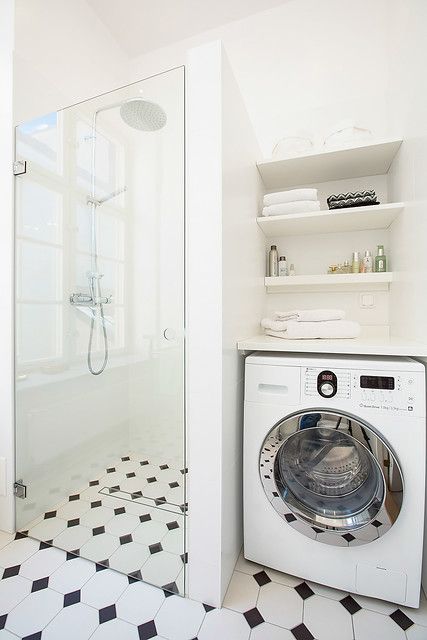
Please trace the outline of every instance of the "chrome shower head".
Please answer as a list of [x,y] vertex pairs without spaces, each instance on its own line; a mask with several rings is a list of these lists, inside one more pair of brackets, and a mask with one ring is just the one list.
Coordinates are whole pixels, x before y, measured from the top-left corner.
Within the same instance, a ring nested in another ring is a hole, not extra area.
[[143,131],[155,131],[164,127],[167,121],[167,117],[165,112],[158,104],[138,98],[132,98],[123,102],[120,107],[120,115],[123,121],[129,126],[135,129]]

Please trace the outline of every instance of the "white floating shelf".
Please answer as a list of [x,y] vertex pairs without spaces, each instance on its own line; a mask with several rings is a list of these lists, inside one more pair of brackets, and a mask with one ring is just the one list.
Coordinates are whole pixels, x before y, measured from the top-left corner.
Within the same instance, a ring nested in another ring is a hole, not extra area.
[[265,277],[265,284],[268,293],[292,291],[333,290],[347,290],[355,287],[382,290],[387,290],[390,282],[394,279],[392,272],[386,272],[384,273],[328,274],[316,275],[308,275],[277,277]]
[[402,142],[402,139],[383,139],[376,142],[338,149],[329,150],[318,153],[312,153],[285,159],[274,159],[262,161],[257,164],[258,168],[266,189],[283,189],[300,185],[373,175],[382,175],[387,173],[394,158]]
[[347,339],[325,340],[321,339],[315,340],[289,340],[262,335],[238,341],[238,349],[246,352],[261,351],[299,353],[354,354],[427,357],[427,344],[419,343],[399,338],[377,339],[360,338],[351,340]]
[[351,208],[340,210],[331,210],[276,216],[262,216],[257,218],[257,222],[266,237],[292,236],[316,234],[381,229],[387,229],[404,208],[403,202],[370,206]]

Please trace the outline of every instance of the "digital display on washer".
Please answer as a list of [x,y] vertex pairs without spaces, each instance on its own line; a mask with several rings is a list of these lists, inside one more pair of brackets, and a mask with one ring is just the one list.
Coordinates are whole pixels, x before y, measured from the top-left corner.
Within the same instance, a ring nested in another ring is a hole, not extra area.
[[360,376],[360,388],[373,389],[394,390],[395,386],[395,380],[393,377],[379,376]]

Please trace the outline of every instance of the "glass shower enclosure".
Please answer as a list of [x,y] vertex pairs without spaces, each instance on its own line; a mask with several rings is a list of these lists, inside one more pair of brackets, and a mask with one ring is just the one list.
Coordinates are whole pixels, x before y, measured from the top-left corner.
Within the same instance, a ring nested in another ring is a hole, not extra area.
[[20,125],[16,130],[16,160],[26,162],[26,171],[16,178],[16,406],[17,529],[27,535],[64,550],[177,593],[184,594],[186,495],[184,404],[184,69],[178,68]]

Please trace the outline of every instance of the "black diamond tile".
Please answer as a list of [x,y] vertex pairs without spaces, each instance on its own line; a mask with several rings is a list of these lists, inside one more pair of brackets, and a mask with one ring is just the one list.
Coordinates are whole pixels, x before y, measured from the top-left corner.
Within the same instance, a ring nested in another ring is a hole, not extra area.
[[398,608],[389,616],[399,627],[405,631],[411,627],[414,623],[409,617]]
[[44,540],[43,542],[50,547],[53,545],[53,539],[49,540]]
[[79,518],[74,518],[76,519],[72,519],[67,522],[67,527],[72,527],[76,526],[80,524],[80,522]]
[[136,474],[133,472],[129,472],[131,473],[127,473],[126,476],[127,478],[131,478],[136,477]]
[[0,630],[4,629],[6,622],[7,618],[7,614],[0,616]]
[[75,495],[70,495],[69,497],[69,501],[76,501],[80,499],[80,495],[78,494],[73,494]]
[[382,524],[380,521],[376,520],[375,520],[371,523],[374,527],[378,528],[383,525]]
[[41,640],[42,636],[42,631],[40,631],[35,633],[24,637],[22,640]]
[[64,602],[63,606],[66,607],[75,604],[79,603],[81,598],[80,590],[78,590],[64,595]]
[[261,571],[253,575],[253,577],[256,581],[260,587],[261,587],[271,582],[271,580],[265,571]]
[[166,464],[162,464],[164,465],[160,465],[159,467],[161,470],[165,470],[169,468],[170,467]]
[[151,515],[149,514],[142,514],[144,515],[140,515],[139,518],[140,522],[144,522],[152,520],[151,519]]
[[90,487],[99,485],[99,480],[93,480],[95,481],[90,481],[89,484]]
[[140,570],[138,570],[128,574],[128,578],[129,584],[143,580],[142,579],[142,575]]
[[179,483],[175,481],[176,482],[173,482],[169,483],[169,487],[172,488],[174,488],[179,487]]
[[76,551],[70,552],[67,551],[66,554],[66,561],[72,560],[78,557],[79,553],[76,553],[77,549]]
[[48,586],[49,581],[49,577],[43,577],[45,578],[38,579],[34,581],[33,580],[31,592],[34,592],[42,590],[47,588]]
[[138,626],[138,632],[140,640],[149,640],[157,635],[157,631],[154,619],[143,624]]
[[133,541],[132,535],[130,534],[126,534],[126,535],[119,537],[120,544],[122,545],[130,543]]
[[46,512],[44,515],[44,519],[48,519],[56,517],[57,513],[56,511],[52,511],[50,512]]
[[160,496],[162,497],[155,498],[155,500],[154,501],[157,506],[166,503],[166,497],[164,496]]
[[162,586],[162,588],[164,592],[165,597],[168,597],[172,595],[180,593],[179,592],[178,587],[175,582],[172,582]]
[[361,607],[357,602],[352,596],[349,595],[340,600],[340,602],[345,609],[352,615],[353,615],[358,612],[361,608]]
[[17,540],[25,538],[28,536],[28,531],[20,531],[15,534],[15,536],[14,540]]
[[156,482],[157,481],[156,477],[152,476],[154,477],[151,477],[147,478],[147,482],[150,483]]
[[167,526],[168,530],[173,530],[177,528],[179,528],[179,526],[178,522],[174,521],[167,523]]
[[106,569],[109,568],[109,560],[107,559],[103,560],[102,560],[97,563],[96,564],[96,572],[98,572]]
[[279,496],[278,492],[274,491],[273,490],[272,494],[274,497],[278,497]]
[[154,543],[156,544],[149,545],[149,550],[151,554],[159,553],[159,552],[163,551],[163,547],[162,547],[161,543]]
[[188,468],[185,468],[180,470],[181,474],[183,474],[183,475],[187,473],[188,473]]
[[131,497],[133,500],[141,498],[143,495],[141,491],[137,491],[132,493],[131,492]]
[[6,579],[10,577],[12,577],[19,574],[20,569],[20,565],[17,565],[5,568],[3,574],[2,579]]
[[108,488],[108,492],[111,494],[112,493],[116,493],[120,491],[120,486],[118,485],[116,485]]
[[314,595],[314,592],[309,586],[306,582],[301,583],[295,587],[295,589],[302,599],[304,600]]
[[39,547],[39,551],[52,548],[51,547],[51,545],[44,541],[41,541]]
[[98,501],[91,502],[91,508],[96,508],[102,506],[102,501],[100,500],[96,500]]
[[105,533],[105,527],[103,526],[98,526],[100,527],[93,528],[92,531],[93,536],[96,536]]
[[296,519],[296,518],[293,514],[289,513],[288,513],[284,515],[285,519],[288,523],[294,522]]
[[145,461],[140,461],[140,465],[143,466],[145,466],[149,464],[149,461],[147,460],[143,460]]
[[306,626],[303,623],[291,629],[291,632],[297,640],[314,640],[314,637]]
[[75,549],[70,551],[70,554],[72,554],[76,557],[79,557],[80,555],[80,549]]
[[125,507],[114,508],[114,513],[115,515],[119,515],[125,513],[126,513],[126,511]]
[[247,622],[251,629],[263,623],[265,621],[264,620],[257,608],[253,608],[243,614]]
[[212,606],[207,604],[203,603],[203,606],[206,612],[207,613],[215,609],[216,608]]
[[187,564],[188,562],[188,552],[186,552],[180,555],[183,564]]
[[130,461],[130,457],[128,456],[124,456],[126,457],[121,457],[121,461],[125,462],[126,461]]
[[106,471],[108,473],[114,473],[116,471],[115,467],[110,467],[112,468],[107,468]]
[[114,604],[112,604],[99,610],[99,623],[102,624],[116,618],[117,617],[116,612],[116,608]]
[[184,503],[186,504],[181,504],[180,507],[181,512],[183,513],[187,512],[188,508],[188,503]]
[[341,536],[344,539],[348,542],[351,542],[356,539],[355,538],[352,534],[348,533],[345,534]]

